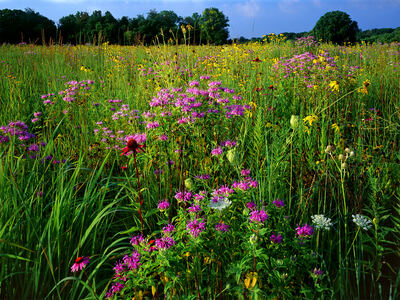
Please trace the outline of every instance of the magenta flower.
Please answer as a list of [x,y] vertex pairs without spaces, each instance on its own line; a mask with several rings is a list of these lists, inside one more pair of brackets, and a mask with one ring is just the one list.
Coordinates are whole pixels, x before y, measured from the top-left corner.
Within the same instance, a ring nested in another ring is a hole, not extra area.
[[143,236],[141,235],[135,235],[137,236],[132,236],[131,241],[130,239],[130,243],[132,246],[137,245],[143,244],[145,240]]
[[213,156],[217,156],[222,154],[223,152],[221,147],[218,147],[216,148],[211,151],[211,155]]
[[276,234],[272,233],[270,237],[270,241],[273,243],[277,243],[278,244],[282,242],[282,238],[281,234],[274,235]]
[[253,201],[246,203],[246,207],[251,210],[252,210],[256,208],[256,205],[254,201]]
[[284,200],[276,199],[272,202],[277,208],[283,207],[285,206],[284,202],[282,201]]
[[171,233],[175,231],[175,226],[171,224],[167,224],[164,228],[163,226],[163,233],[167,235],[169,233]]
[[305,226],[300,227],[298,224],[296,230],[297,235],[301,238],[308,237],[312,236],[314,234],[314,230],[313,227],[307,224],[303,225]]
[[200,211],[201,211],[201,209],[200,205],[193,205],[189,207],[188,210],[189,212],[196,213]]
[[229,230],[229,225],[222,223],[217,223],[215,227],[216,230],[222,232],[228,232]]
[[106,294],[106,298],[111,298],[114,294],[119,292],[124,288],[124,284],[122,284],[118,282],[114,282],[110,289]]
[[89,257],[77,257],[75,261],[71,268],[72,273],[73,272],[76,272],[80,270],[81,270],[86,267],[86,266],[89,262]]
[[249,218],[251,223],[261,223],[265,222],[268,218],[268,216],[266,212],[262,210],[254,210],[250,213],[250,217]]
[[248,169],[244,169],[242,170],[241,171],[241,175],[247,177],[250,175],[250,170]]
[[196,219],[193,219],[192,221],[187,224],[187,228],[186,228],[193,237],[196,238],[200,235],[199,234],[205,230],[205,225],[207,224],[203,221],[200,221]]
[[161,200],[158,204],[158,209],[162,211],[163,211],[169,208],[170,205],[168,201],[166,200],[162,201]]
[[168,236],[164,236],[159,239],[156,239],[155,242],[155,247],[159,250],[165,250],[169,248],[170,248],[176,244],[176,243],[172,237]]

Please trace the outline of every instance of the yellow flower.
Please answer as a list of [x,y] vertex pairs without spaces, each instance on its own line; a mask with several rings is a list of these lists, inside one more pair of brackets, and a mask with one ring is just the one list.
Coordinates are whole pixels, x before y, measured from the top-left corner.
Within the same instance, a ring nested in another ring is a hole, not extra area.
[[318,120],[318,117],[316,115],[312,114],[308,116],[303,119],[304,123],[307,123],[308,122],[311,127],[312,125],[312,123]]
[[334,132],[340,133],[340,127],[335,123],[331,125],[333,126],[331,127],[336,131]]
[[339,91],[339,83],[336,81],[331,81],[329,85],[332,91]]

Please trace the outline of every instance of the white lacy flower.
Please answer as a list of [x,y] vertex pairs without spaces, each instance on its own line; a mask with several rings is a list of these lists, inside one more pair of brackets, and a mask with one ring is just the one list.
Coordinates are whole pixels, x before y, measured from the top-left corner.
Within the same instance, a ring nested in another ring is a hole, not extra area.
[[221,198],[216,202],[215,202],[212,200],[210,200],[210,202],[208,206],[209,207],[213,209],[222,210],[230,206],[232,202],[228,198],[224,197],[224,198],[221,199]]
[[357,226],[363,228],[361,229],[367,230],[372,227],[372,222],[366,217],[362,215],[358,214],[354,215],[352,215],[353,221]]
[[322,214],[318,215],[314,215],[311,217],[313,225],[314,225],[316,229],[318,229],[329,230],[332,225],[333,225],[331,219],[326,217]]

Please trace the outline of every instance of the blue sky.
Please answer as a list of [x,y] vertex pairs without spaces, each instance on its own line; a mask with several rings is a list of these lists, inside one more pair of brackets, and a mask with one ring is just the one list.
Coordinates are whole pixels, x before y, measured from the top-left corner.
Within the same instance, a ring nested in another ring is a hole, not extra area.
[[20,9],[31,8],[57,23],[60,17],[80,11],[86,11],[90,14],[93,10],[110,11],[114,17],[119,18],[123,16],[135,17],[139,14],[146,14],[150,9],[163,10],[172,10],[181,16],[188,16],[195,12],[201,13],[205,8],[215,7],[221,10],[229,19],[230,29],[230,37],[236,38],[241,36],[248,37],[259,37],[264,34],[286,32],[298,32],[311,30],[319,18],[328,11],[339,10],[348,13],[353,20],[357,21],[360,28],[365,29],[392,27],[390,28],[400,27],[400,0],[262,0],[175,0],[76,0],[0,0],[0,9]]

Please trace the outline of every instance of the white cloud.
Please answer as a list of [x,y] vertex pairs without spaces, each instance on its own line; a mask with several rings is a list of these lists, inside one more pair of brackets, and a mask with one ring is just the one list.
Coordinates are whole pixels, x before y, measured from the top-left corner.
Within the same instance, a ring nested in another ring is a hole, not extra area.
[[258,3],[256,1],[252,0],[250,1],[246,1],[245,3],[241,4],[236,4],[236,9],[238,13],[244,16],[249,18],[253,18],[257,16],[260,11],[260,7]]

